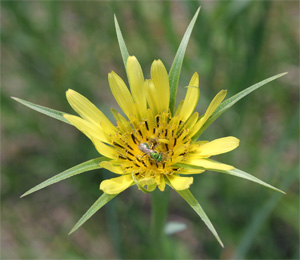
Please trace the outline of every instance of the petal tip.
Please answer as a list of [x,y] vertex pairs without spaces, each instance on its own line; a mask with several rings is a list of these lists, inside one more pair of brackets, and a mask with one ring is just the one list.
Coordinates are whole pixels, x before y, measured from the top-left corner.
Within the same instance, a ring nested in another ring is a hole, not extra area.
[[77,92],[72,89],[68,89],[66,92],[66,97],[68,98],[72,95],[79,94]]
[[128,57],[128,60],[127,63],[130,59],[130,61],[135,60],[137,60],[137,58],[133,55]]

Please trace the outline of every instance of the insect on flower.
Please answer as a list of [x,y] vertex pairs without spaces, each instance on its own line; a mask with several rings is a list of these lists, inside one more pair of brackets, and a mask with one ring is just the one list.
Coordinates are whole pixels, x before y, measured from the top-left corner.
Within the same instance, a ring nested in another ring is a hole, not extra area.
[[163,158],[162,154],[158,153],[158,152],[151,149],[150,148],[148,144],[146,143],[140,143],[138,146],[140,150],[149,156],[149,157],[157,162],[161,162],[163,159]]

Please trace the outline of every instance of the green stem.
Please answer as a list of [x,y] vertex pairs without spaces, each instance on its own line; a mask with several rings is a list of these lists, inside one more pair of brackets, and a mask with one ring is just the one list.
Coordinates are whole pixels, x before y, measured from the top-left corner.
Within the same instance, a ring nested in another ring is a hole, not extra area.
[[164,255],[163,249],[163,245],[164,229],[166,221],[168,209],[169,200],[170,188],[166,187],[165,191],[163,192],[157,189],[151,193],[152,216],[151,231],[151,241],[155,249],[157,255],[161,257]]

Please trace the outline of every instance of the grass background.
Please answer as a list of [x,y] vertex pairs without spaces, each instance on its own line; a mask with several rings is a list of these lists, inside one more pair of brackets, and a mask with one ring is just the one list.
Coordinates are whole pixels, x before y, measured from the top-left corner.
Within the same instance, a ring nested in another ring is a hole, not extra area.
[[155,257],[155,247],[149,241],[151,210],[150,196],[138,191],[136,187],[130,188],[108,204],[72,236],[66,235],[74,224],[100,195],[99,184],[103,179],[113,177],[112,173],[102,170],[86,173],[60,183],[22,199],[18,197],[30,188],[48,178],[68,168],[98,156],[91,142],[75,128],[35,112],[13,101],[9,96],[15,96],[45,106],[72,113],[65,97],[65,90],[71,88],[85,95],[111,118],[110,107],[118,108],[108,86],[107,75],[112,69],[125,79],[125,73],[115,34],[113,15],[117,15],[130,54],[137,56],[148,78],[152,60],[160,58],[169,70],[182,36],[198,5],[202,7],[191,38],[183,65],[177,102],[184,98],[186,85],[194,71],[199,72],[201,94],[197,110],[202,114],[216,93],[222,89],[228,89],[228,97],[259,81],[276,74],[287,71],[288,75],[271,83],[242,100],[228,111],[203,133],[203,138],[210,140],[229,135],[235,136],[241,140],[240,148],[230,153],[216,158],[230,164],[288,192],[285,196],[263,187],[234,177],[208,171],[196,177],[191,189],[210,218],[225,244],[225,249],[221,249],[215,239],[199,218],[179,196],[171,192],[168,220],[184,222],[188,229],[164,239],[160,258],[183,259],[299,259],[299,164],[299,137],[299,1],[199,1],[150,2],[120,1],[1,1],[1,16],[2,140],[1,209],[1,259],[142,259]]

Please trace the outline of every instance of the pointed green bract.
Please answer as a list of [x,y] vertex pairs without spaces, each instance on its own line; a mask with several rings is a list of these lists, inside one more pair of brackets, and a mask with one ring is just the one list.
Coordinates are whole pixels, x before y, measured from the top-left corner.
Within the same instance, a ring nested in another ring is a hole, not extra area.
[[223,172],[227,174],[242,178],[252,181],[274,190],[280,192],[284,194],[286,194],[285,192],[266,183],[255,177],[250,174],[238,169],[234,168],[233,170],[225,171],[221,171],[219,172]]
[[274,80],[287,74],[287,72],[279,74],[278,74],[253,85],[222,102],[220,105],[209,118],[203,126],[198,132],[192,139],[194,140],[198,139],[201,134],[205,131],[207,127],[213,123],[216,119],[228,109],[237,102],[252,92],[266,84]]
[[[281,190],[276,188],[264,182],[250,174],[236,168],[235,168],[232,170],[227,171],[223,170],[219,170],[213,169],[215,170],[209,169],[212,171],[214,171],[224,173],[238,177],[257,183],[274,190],[282,193],[284,194],[286,193]],[[204,168],[202,167],[184,164],[183,164],[179,163],[181,164],[176,164],[173,166],[187,168],[191,169],[195,169],[204,170]],[[216,162],[218,161],[211,160],[211,161]]]
[[29,102],[15,97],[12,97],[13,99],[26,106],[30,108],[48,116],[64,122],[70,124],[63,116],[63,114],[67,114],[66,113],[52,109]]
[[199,203],[194,197],[188,188],[185,190],[180,190],[182,191],[176,190],[176,191],[182,198],[186,200],[186,201],[194,210],[200,217],[213,234],[222,247],[224,247],[224,246],[220,238],[212,224],[208,217],[202,208]]
[[129,54],[124,40],[117,20],[116,15],[114,15],[114,19],[116,32],[119,45],[123,61],[125,67],[126,69],[127,61]]
[[80,219],[75,225],[69,233],[69,235],[75,231],[81,226],[93,215],[101,208],[112,199],[118,195],[119,194],[109,194],[103,193],[99,198],[88,210]]
[[23,197],[39,190],[49,186],[53,184],[81,173],[92,170],[101,168],[100,163],[100,162],[108,160],[110,160],[104,157],[100,157],[102,158],[98,158],[87,161],[71,168],[52,177],[29,190],[20,197]]
[[169,73],[170,96],[170,103],[169,107],[172,114],[174,113],[175,107],[175,102],[177,90],[178,83],[182,66],[183,60],[185,53],[190,37],[201,7],[199,7],[189,25],[184,35],[179,47],[177,51],[173,62]]

